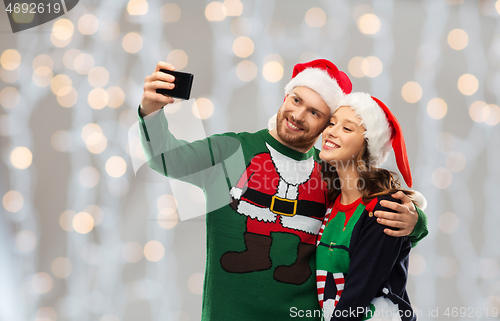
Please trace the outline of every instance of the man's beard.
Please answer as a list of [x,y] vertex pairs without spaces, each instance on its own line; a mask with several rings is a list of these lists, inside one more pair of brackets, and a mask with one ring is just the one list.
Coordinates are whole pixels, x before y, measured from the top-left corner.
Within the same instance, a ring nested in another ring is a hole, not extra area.
[[[286,122],[287,120],[282,109],[281,108],[277,115],[277,134],[279,138],[289,145],[297,148],[312,147],[323,130],[321,130],[317,133],[310,133],[309,129],[305,129],[301,131],[302,133],[297,132],[297,134],[295,135],[288,133],[286,127]],[[302,128],[302,123],[295,121],[294,122]]]

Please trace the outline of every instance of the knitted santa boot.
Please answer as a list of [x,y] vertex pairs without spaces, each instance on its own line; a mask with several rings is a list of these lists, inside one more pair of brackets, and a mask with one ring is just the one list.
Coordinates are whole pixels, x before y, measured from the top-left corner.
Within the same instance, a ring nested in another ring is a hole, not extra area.
[[235,273],[242,273],[266,270],[271,268],[272,264],[271,260],[269,256],[272,240],[271,236],[262,235],[248,232],[244,232],[244,236],[246,247],[247,249],[241,252],[237,252],[233,251],[223,254],[220,261],[224,271]]
[[307,281],[307,279],[311,276],[312,272],[310,268],[309,263],[311,257],[315,250],[315,245],[303,243],[298,244],[297,260],[293,264],[288,266],[282,265],[277,267],[274,272],[274,278],[278,281],[285,283],[294,284],[299,285]]

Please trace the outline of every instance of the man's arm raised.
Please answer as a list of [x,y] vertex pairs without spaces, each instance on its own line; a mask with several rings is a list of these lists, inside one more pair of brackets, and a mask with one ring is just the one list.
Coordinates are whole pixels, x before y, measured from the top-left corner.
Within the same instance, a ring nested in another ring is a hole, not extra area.
[[[159,61],[153,73],[145,78],[144,90],[139,109],[139,125],[141,141],[146,159],[150,167],[156,171],[164,175],[169,177],[187,181],[190,175],[212,166],[211,157],[212,153],[209,147],[208,139],[200,140],[192,143],[182,140],[177,139],[170,131],[168,121],[164,115],[159,115],[155,117],[147,117],[148,115],[152,116],[162,109],[165,105],[175,102],[173,98],[156,92],[157,89],[170,89],[174,88],[174,76],[160,71],[162,69],[175,70],[174,66],[165,62]],[[201,187],[203,182],[199,181],[195,182],[189,181],[191,183]]]
[[[153,73],[145,78],[144,90],[139,111],[139,128],[141,144],[143,148],[144,154],[149,166],[154,170],[165,176],[193,184],[203,189],[209,186],[213,186],[228,185],[227,178],[233,183],[244,171],[246,166],[242,149],[236,134],[230,133],[214,135],[193,141],[182,140],[172,134],[167,118],[163,112],[158,112],[166,105],[174,102],[174,98],[157,93],[156,89],[174,89],[174,77],[159,70],[163,69],[174,70],[174,66],[165,62],[159,62]],[[188,124],[177,123],[176,126],[182,126],[185,131],[189,128]],[[224,194],[225,199],[229,198],[229,189]],[[227,173],[229,164],[231,166],[232,174]]]

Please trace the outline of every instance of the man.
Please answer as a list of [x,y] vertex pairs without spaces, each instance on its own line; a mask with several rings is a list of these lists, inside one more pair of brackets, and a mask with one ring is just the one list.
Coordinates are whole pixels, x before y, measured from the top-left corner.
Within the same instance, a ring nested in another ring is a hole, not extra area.
[[[204,287],[202,320],[284,320],[300,317],[310,320],[320,320],[320,311],[316,294],[315,271],[315,242],[326,208],[326,187],[321,177],[318,150],[312,147],[328,123],[338,101],[353,88],[349,78],[331,62],[322,59],[295,66],[292,79],[285,89],[285,99],[276,117],[276,128],[252,133],[226,133],[190,143],[177,140],[168,129],[168,123],[163,113],[153,114],[174,99],[155,93],[158,88],[173,89],[173,76],[158,71],[162,69],[175,70],[172,65],[159,61],[154,73],[146,78],[139,114],[142,144],[150,167],[167,176],[187,181],[202,187],[207,194],[207,257]],[[416,211],[410,199],[398,193],[395,197],[401,199],[403,204],[393,203],[387,206],[399,213],[376,213],[383,224],[400,230],[386,229],[386,233],[394,236],[411,235],[414,246],[427,233],[424,213]],[[237,150],[243,150],[244,167],[233,166],[231,160]],[[220,207],[210,206],[221,198],[225,204]],[[194,179],[196,173],[204,173]]]

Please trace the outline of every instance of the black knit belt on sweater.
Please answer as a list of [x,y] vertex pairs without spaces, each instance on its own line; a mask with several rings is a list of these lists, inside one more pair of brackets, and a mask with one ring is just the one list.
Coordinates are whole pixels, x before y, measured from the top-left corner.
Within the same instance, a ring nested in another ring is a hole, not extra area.
[[307,200],[292,200],[281,198],[275,195],[271,195],[249,188],[245,192],[242,196],[243,197],[260,206],[269,208],[274,213],[287,216],[301,215],[309,217],[323,218],[326,211],[326,204]]
[[324,242],[319,242],[318,247],[319,245],[323,246],[328,247],[330,251],[333,251],[334,248],[342,249],[348,251],[348,248],[346,246],[342,245],[336,245],[336,243],[332,242],[330,244],[322,243]]

